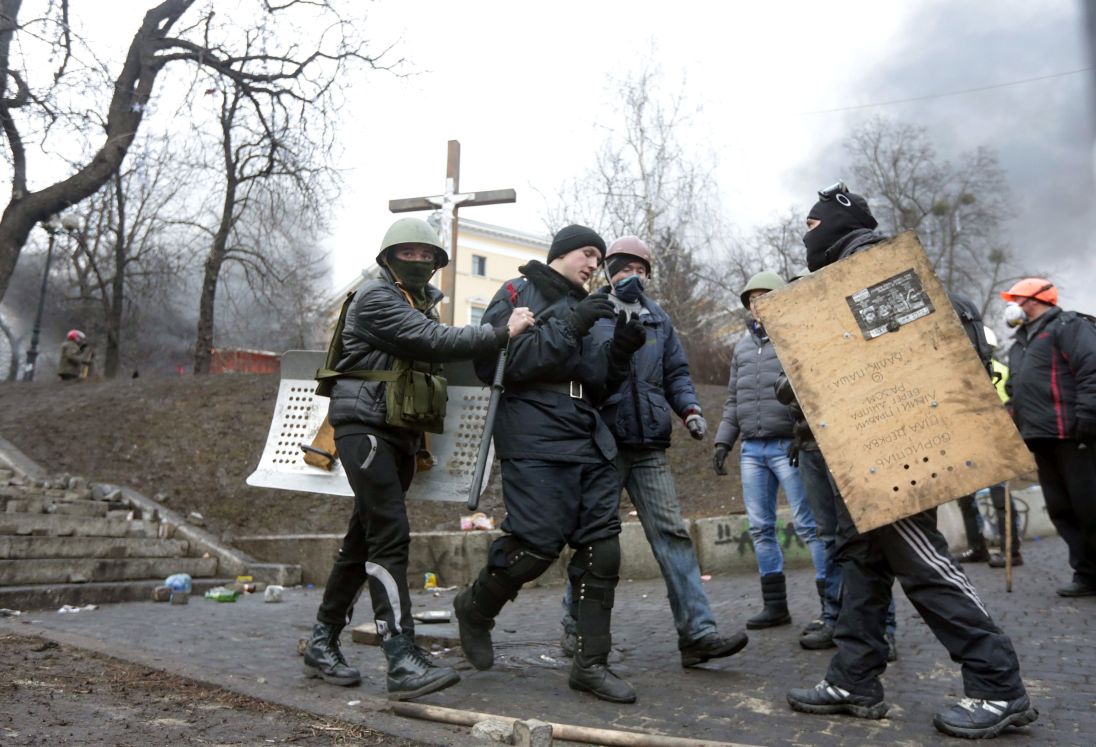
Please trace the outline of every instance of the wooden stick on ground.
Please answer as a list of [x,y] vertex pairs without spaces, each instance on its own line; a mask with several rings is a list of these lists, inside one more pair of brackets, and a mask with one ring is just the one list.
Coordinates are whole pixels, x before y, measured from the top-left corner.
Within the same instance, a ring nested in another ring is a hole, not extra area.
[[[569,741],[619,747],[750,747],[738,743],[718,742],[660,735],[641,732],[630,732],[565,724],[551,723],[553,738]],[[480,721],[491,719],[511,723],[518,718],[417,703],[392,701],[389,709],[399,716],[466,726],[472,726]]]

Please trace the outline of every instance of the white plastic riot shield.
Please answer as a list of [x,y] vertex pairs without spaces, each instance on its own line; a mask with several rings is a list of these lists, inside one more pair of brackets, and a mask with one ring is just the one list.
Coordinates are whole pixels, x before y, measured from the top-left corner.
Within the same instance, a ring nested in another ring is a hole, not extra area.
[[[301,445],[311,443],[327,413],[329,399],[315,394],[315,371],[324,364],[324,351],[287,351],[281,359],[281,380],[270,428],[259,464],[246,481],[250,486],[347,496],[353,495],[341,463],[337,461],[330,471],[304,463]],[[443,434],[429,434],[430,449],[435,459],[434,468],[417,472],[407,495],[409,499],[463,502],[468,497],[490,392],[477,380],[469,363],[446,365],[445,375],[448,382],[448,401]],[[493,448],[480,492],[489,481]]]

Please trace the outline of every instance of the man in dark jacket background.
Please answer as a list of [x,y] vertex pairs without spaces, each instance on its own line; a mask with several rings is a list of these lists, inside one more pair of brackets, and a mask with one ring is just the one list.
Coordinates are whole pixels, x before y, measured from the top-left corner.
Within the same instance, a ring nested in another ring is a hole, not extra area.
[[[936,510],[926,511],[864,533],[858,532],[839,494],[836,557],[842,569],[844,586],[834,639],[838,647],[824,679],[815,687],[791,689],[786,696],[793,710],[822,714],[843,713],[863,718],[881,719],[888,710],[880,677],[886,669],[888,648],[883,626],[895,577],[911,602],[961,669],[966,697],[934,717],[935,728],[948,735],[972,738],[994,738],[1010,725],[1021,726],[1035,721],[1039,714],[1031,705],[1020,675],[1018,661],[1010,639],[996,626],[966,575],[949,556],[947,542],[936,527]],[[839,183],[823,191],[807,216],[806,248],[808,269],[814,272],[883,240],[866,200]]]
[[[617,454],[615,440],[595,408],[627,376],[632,356],[648,340],[640,321],[619,314],[605,293],[588,294],[584,287],[602,262],[606,248],[602,237],[587,227],[571,224],[555,234],[545,264],[533,260],[520,268],[522,276],[505,282],[482,317],[490,325],[508,317],[513,308],[526,306],[536,315],[536,327],[511,341],[494,431],[495,447],[502,469],[502,490],[507,516],[502,525],[504,535],[491,544],[487,562],[471,586],[453,600],[464,654],[477,669],[489,669],[495,661],[490,631],[504,603],[514,599],[524,584],[542,575],[568,544],[575,549],[567,573],[578,599],[574,603],[577,638],[569,686],[612,702],[634,703],[635,690],[607,666],[611,645],[610,623],[620,564],[619,478],[612,463]],[[612,337],[599,342],[590,333],[597,320],[617,316]],[[493,380],[495,358],[480,358],[476,370],[485,382]]]
[[459,682],[459,675],[453,668],[437,666],[416,647],[407,578],[410,532],[404,497],[416,470],[416,453],[423,447],[423,430],[394,424],[386,399],[393,368],[402,362],[426,377],[438,372],[438,364],[493,353],[533,323],[528,308],[516,308],[499,318],[495,326],[451,327],[438,323],[436,307],[443,294],[427,281],[449,260],[435,232],[424,220],[404,217],[389,227],[377,256],[380,276],[362,282],[349,306],[341,336],[342,354],[334,369],[341,373],[332,386],[328,418],[334,429],[338,454],[356,498],[349,526],[328,580],[304,660],[304,673],[336,685],[358,684],[361,673],[347,664],[337,641],[364,584],[368,583],[374,617],[388,664],[387,689],[393,699],[411,699]]
[[[603,419],[615,439],[619,451],[614,463],[631,500],[663,576],[678,637],[682,666],[688,667],[736,653],[748,643],[747,635],[740,631],[726,639],[720,635],[700,577],[700,569],[691,537],[685,524],[665,452],[671,443],[672,414],[679,416],[693,438],[702,441],[707,429],[692,380],[685,352],[669,317],[645,292],[644,283],[650,278],[653,259],[649,247],[636,236],[625,236],[609,246],[604,265],[612,285],[601,290],[608,293],[616,311],[636,316],[646,331],[646,342],[632,358],[630,373],[599,407]],[[569,584],[564,597],[564,654],[572,655],[575,645],[575,620],[572,590]],[[613,318],[600,319],[591,331],[595,342],[609,342],[616,328]]]
[[1001,294],[1005,301],[1018,304],[1026,319],[1016,332],[1015,341],[1009,352],[1009,378],[1006,385],[1015,422],[1035,459],[1049,516],[1069,549],[1069,563],[1073,570],[1072,582],[1056,590],[1061,597],[1096,596],[1096,328],[1092,321],[1058,307],[1058,288],[1044,278],[1025,278]]
[[751,303],[758,296],[785,286],[785,280],[774,272],[760,272],[751,277],[739,297],[750,315],[746,333],[737,341],[732,356],[728,388],[722,418],[716,435],[713,465],[716,475],[726,475],[724,464],[727,455],[741,435],[741,473],[743,496],[760,577],[764,609],[746,621],[747,628],[758,629],[790,624],[782,553],[776,531],[778,487],[783,487],[791,511],[795,530],[810,552],[815,569],[816,585],[821,601],[825,600],[825,550],[816,533],[816,522],[808,503],[798,469],[789,458],[794,419],[788,406],[778,401],[774,387],[783,370],[774,349],[761,324],[752,314]]

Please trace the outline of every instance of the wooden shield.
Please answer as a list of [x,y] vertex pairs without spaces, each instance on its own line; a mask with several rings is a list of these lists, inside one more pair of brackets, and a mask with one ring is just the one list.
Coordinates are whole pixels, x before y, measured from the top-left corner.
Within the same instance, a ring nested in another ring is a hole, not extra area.
[[1016,430],[914,233],[905,233],[834,264],[756,300],[755,309],[773,343],[858,530],[867,531],[1035,469],[1032,457]]

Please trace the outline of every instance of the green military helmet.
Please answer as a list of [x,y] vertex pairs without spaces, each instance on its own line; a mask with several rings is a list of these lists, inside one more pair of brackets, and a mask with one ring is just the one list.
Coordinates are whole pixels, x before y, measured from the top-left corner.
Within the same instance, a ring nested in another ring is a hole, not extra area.
[[740,294],[740,298],[744,307],[749,308],[748,296],[751,291],[760,290],[773,291],[784,287],[788,284],[781,276],[774,272],[768,271],[763,271],[752,276]]
[[449,257],[436,232],[425,220],[409,217],[397,219],[389,228],[384,235],[376,261],[381,264],[385,254],[390,248],[403,244],[421,244],[433,247],[436,251],[436,268],[443,268],[449,263]]

